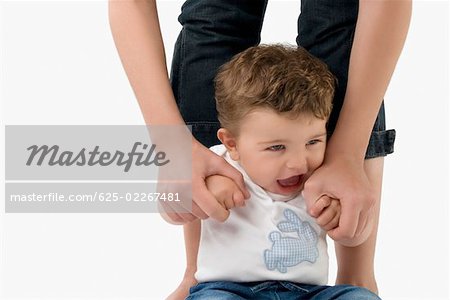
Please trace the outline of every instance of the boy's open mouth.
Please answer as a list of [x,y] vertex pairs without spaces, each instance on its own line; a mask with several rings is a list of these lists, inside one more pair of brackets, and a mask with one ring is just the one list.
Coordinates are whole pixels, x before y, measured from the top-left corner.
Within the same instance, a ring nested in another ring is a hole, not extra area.
[[304,175],[297,175],[285,179],[281,179],[277,180],[277,182],[281,187],[286,188],[292,188],[297,187],[301,184],[303,176]]

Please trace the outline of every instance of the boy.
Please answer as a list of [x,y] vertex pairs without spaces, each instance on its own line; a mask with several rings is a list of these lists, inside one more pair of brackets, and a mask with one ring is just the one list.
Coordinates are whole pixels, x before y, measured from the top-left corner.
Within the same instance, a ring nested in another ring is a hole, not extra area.
[[[334,88],[334,78],[324,64],[301,48],[292,48],[276,45],[252,47],[239,54],[221,68],[216,78],[216,97],[218,116],[222,128],[216,133],[222,144],[210,149],[220,155],[242,173],[251,196],[244,207],[234,207],[228,219],[223,223],[208,219],[202,221],[202,230],[195,277],[199,284],[191,288],[188,299],[299,299],[379,299],[376,295],[363,288],[345,285],[325,286],[328,280],[328,257],[326,249],[326,231],[337,227],[340,211],[339,201],[330,198],[317,221],[308,215],[301,193],[305,181],[323,162],[327,135],[326,124],[331,111]],[[212,193],[221,187],[214,187],[214,182],[206,182]],[[229,201],[221,201],[226,208],[231,208],[235,205]]]

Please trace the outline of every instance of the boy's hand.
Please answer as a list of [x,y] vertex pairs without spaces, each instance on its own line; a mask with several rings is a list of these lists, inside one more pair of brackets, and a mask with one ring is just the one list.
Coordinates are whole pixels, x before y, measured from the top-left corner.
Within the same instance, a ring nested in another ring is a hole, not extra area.
[[213,175],[206,178],[206,184],[207,188],[213,195],[216,199],[219,204],[226,209],[229,210],[235,207],[240,207],[245,206],[245,200],[244,196],[238,186],[232,180],[227,177],[219,175]]
[[372,225],[371,223],[367,224],[366,229],[357,237],[350,239],[337,239],[334,233],[335,229],[339,226],[339,223],[341,215],[341,205],[339,200],[324,195],[316,202],[314,207],[321,211],[320,215],[316,219],[317,224],[324,230],[327,231],[328,236],[336,242],[343,246],[350,247],[355,247],[359,245],[365,241],[368,237],[371,231]]
[[337,199],[331,198],[327,196],[323,196],[314,204],[320,209],[321,213],[316,220],[317,224],[324,230],[328,232],[329,231],[338,227],[341,213],[341,208],[340,201]]

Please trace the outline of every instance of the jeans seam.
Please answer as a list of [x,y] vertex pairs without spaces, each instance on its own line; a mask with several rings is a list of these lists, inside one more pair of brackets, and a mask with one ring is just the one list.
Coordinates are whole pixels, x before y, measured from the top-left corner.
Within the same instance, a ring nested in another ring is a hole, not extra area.
[[199,128],[200,127],[205,127],[208,129],[213,129],[216,127],[220,127],[220,123],[219,122],[209,121],[185,121],[186,125],[191,125],[193,129],[193,130],[197,131]]
[[183,75],[185,56],[185,31],[183,28],[180,33],[181,34],[180,47],[179,71],[178,78],[179,81],[177,95],[178,93],[179,100],[178,98],[179,104],[179,110],[183,112],[184,100],[183,86],[184,78],[184,73]]
[[270,281],[265,281],[267,282],[263,282],[255,286],[249,288],[254,295],[259,292],[265,289],[274,283]]
[[295,289],[295,290],[304,292],[308,293],[310,291],[306,289],[301,287],[294,283],[290,282],[280,282],[280,284],[288,288],[289,289]]

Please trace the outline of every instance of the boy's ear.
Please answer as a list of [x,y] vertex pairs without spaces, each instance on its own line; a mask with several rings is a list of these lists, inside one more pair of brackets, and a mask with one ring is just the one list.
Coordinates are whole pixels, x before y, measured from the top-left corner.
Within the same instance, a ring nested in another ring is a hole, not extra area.
[[239,160],[239,154],[237,150],[237,146],[236,139],[232,133],[228,130],[224,128],[220,128],[217,133],[218,138],[227,149],[229,153],[231,158],[234,160]]

